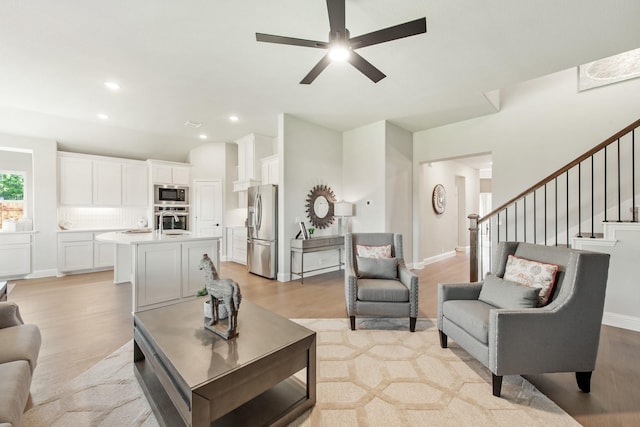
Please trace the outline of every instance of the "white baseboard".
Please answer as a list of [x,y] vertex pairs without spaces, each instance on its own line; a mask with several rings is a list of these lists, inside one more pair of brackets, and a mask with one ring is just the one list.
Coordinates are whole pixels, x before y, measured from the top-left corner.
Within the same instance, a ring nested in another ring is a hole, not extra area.
[[445,259],[456,255],[456,251],[454,249],[453,251],[445,252],[441,254],[427,258],[426,257],[423,261],[412,265],[416,269],[420,269],[429,264],[431,264]]
[[456,252],[469,253],[470,251],[470,246],[462,246],[460,247],[456,247],[455,250]]
[[612,326],[629,330],[640,332],[640,318],[631,316],[608,312],[603,313],[603,319],[602,323],[606,325]]
[[[340,269],[336,266],[331,266],[333,267],[328,267],[317,271],[309,272],[304,272],[304,277],[310,277],[334,271],[338,271]],[[290,282],[289,278],[290,276],[289,271],[285,273],[277,273],[277,280],[280,282]],[[301,277],[294,273],[291,282],[299,281]],[[312,268],[322,268],[317,266],[316,266]]]
[[49,269],[47,270],[37,270],[26,276],[27,279],[32,279],[50,277],[56,277],[58,272],[57,269]]

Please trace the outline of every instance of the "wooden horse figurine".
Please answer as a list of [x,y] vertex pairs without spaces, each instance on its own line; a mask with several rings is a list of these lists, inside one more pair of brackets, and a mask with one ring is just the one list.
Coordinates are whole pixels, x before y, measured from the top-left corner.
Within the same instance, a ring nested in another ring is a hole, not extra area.
[[[207,254],[204,253],[198,268],[204,272],[205,286],[208,292],[210,298],[212,310],[212,321],[204,324],[206,328],[226,339],[229,339],[237,335],[237,316],[242,297],[238,283],[230,279],[221,279],[212,261]],[[219,304],[223,304],[228,314],[228,326],[226,331],[218,325],[220,321],[219,310]]]

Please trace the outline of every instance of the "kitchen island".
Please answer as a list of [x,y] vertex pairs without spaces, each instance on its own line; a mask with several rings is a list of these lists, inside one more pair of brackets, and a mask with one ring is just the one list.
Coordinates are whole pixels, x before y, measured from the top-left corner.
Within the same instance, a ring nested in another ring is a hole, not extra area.
[[131,231],[105,233],[96,236],[97,241],[115,243],[114,268],[114,283],[132,282],[133,312],[138,312],[194,298],[198,290],[204,288],[204,277],[198,266],[203,254],[207,253],[219,270],[220,237],[200,236],[186,232],[172,233],[168,229],[166,233],[148,232]]

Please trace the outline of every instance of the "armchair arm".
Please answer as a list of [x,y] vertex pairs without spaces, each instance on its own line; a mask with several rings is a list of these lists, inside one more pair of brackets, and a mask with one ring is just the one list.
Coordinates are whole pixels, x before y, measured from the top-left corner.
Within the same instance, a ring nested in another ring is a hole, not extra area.
[[24,324],[24,323],[20,315],[18,305],[13,302],[0,302],[0,328],[5,328]]
[[547,308],[534,308],[515,310],[500,309],[491,311],[489,322],[489,368],[495,375],[524,374],[531,374],[551,372],[583,372],[594,371],[599,341],[600,325],[589,325],[590,322],[572,315],[561,308]]
[[354,270],[353,265],[347,264],[345,267],[345,299],[347,307],[347,314],[351,316],[356,314],[357,284],[357,277]]
[[417,275],[409,270],[403,262],[398,265],[398,274],[400,282],[404,284],[409,290],[410,294],[409,301],[410,299],[410,317],[416,318],[418,313],[419,304],[419,280]]
[[480,294],[483,282],[475,282],[473,283],[460,283],[438,284],[437,295],[438,295],[437,316],[437,325],[439,330],[442,330],[442,315],[443,311],[442,308],[445,301],[452,300],[477,300]]

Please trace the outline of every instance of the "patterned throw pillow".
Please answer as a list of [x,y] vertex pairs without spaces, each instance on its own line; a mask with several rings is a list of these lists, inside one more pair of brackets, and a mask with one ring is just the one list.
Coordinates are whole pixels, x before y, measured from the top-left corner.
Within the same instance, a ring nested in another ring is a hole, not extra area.
[[507,280],[531,287],[540,288],[538,300],[538,306],[543,306],[547,304],[552,294],[558,269],[558,265],[552,264],[548,264],[517,257],[509,254],[505,269],[504,280]]
[[387,245],[376,246],[362,245],[356,245],[357,256],[361,257],[370,258],[391,258],[391,244]]

